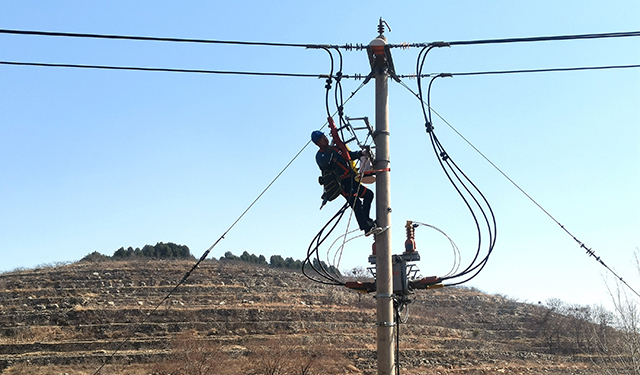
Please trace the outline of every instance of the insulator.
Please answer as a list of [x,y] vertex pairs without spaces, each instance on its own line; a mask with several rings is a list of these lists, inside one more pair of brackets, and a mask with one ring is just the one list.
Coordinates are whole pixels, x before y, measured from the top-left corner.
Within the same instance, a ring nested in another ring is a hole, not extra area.
[[414,239],[407,239],[405,242],[405,251],[408,252],[412,252],[416,251],[416,244]]
[[407,252],[411,252],[416,251],[415,234],[415,227],[412,222],[413,221],[408,220],[406,226],[406,236],[407,238],[405,242],[405,251]]
[[339,48],[342,48],[346,50],[346,51],[359,50],[366,49],[366,46],[361,43],[357,43],[353,44],[352,43],[348,43],[344,45]]
[[388,23],[381,18],[380,18],[378,27],[378,31],[379,35],[380,35],[384,34],[384,30],[385,26],[385,24],[390,33],[391,32],[391,28],[389,27]]

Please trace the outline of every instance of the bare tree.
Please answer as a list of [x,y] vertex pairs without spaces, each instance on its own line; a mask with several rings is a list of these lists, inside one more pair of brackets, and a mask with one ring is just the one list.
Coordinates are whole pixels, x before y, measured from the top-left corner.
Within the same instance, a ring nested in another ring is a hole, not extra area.
[[273,339],[252,345],[249,363],[248,373],[252,375],[321,375],[343,374],[348,363],[346,359],[334,348],[329,344],[321,342],[302,344],[293,337]]
[[208,340],[200,338],[195,331],[189,331],[178,334],[174,339],[172,343],[172,354],[169,360],[163,362],[156,365],[153,370],[153,374],[164,375],[214,375],[235,374],[234,370],[230,366],[232,363],[231,358],[225,353],[221,349],[219,345]]
[[[640,314],[638,298],[632,295],[620,281],[616,280],[615,288],[607,286],[615,311],[611,314],[599,313],[600,327],[594,336],[598,344],[599,352],[598,363],[605,374],[640,374]],[[640,263],[639,258],[640,250],[636,249],[634,257],[637,275],[640,276]],[[616,329],[607,329],[606,325],[610,325]]]
[[622,334],[620,359],[628,370],[633,374],[640,374],[640,313],[638,307],[638,301],[629,295],[625,289],[617,281],[615,291],[610,290],[611,297],[614,305],[618,328]]

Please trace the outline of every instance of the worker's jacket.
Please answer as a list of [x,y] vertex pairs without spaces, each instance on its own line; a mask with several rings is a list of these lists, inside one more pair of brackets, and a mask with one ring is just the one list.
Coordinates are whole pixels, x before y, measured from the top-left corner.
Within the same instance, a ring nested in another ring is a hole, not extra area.
[[[355,167],[352,162],[345,159],[339,149],[336,147],[329,145],[323,150],[319,150],[316,155],[316,161],[321,170],[334,170],[339,175],[341,180],[348,178],[357,174]],[[362,155],[362,151],[348,151],[351,160],[358,160]]]

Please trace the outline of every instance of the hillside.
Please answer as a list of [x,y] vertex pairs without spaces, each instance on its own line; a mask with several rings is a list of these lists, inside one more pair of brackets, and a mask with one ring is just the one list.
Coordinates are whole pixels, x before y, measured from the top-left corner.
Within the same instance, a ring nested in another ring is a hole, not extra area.
[[[92,374],[109,358],[101,373],[159,374],[179,357],[179,353],[224,352],[227,363],[244,367],[263,358],[258,355],[265,348],[289,345],[310,354],[315,366],[334,366],[336,373],[375,374],[375,302],[372,297],[343,288],[313,283],[298,272],[213,260],[204,262],[158,310],[153,311],[194,263],[190,261],[133,261],[85,262],[0,274],[0,368],[3,374]],[[578,325],[578,320],[557,315],[545,307],[521,303],[463,288],[447,288],[439,290],[418,292],[409,308],[409,319],[400,328],[400,361],[403,374],[478,374],[501,373],[530,374],[601,374],[603,358],[590,349],[595,345],[585,334],[597,327],[585,322],[573,331],[560,328]],[[183,349],[198,342],[197,349]],[[264,356],[273,359],[275,352],[271,351]]]

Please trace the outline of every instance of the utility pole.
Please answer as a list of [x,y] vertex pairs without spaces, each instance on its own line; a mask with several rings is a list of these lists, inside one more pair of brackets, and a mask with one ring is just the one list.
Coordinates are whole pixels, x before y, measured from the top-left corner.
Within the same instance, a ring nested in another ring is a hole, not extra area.
[[378,28],[379,35],[369,44],[369,54],[372,70],[372,74],[375,79],[375,128],[374,139],[376,146],[376,158],[374,168],[380,172],[376,173],[376,215],[377,225],[387,229],[379,234],[375,235],[376,261],[377,336],[378,375],[395,375],[394,340],[393,276],[392,271],[390,181],[389,119],[388,114],[388,77],[391,60],[384,32],[384,22],[381,18]]

